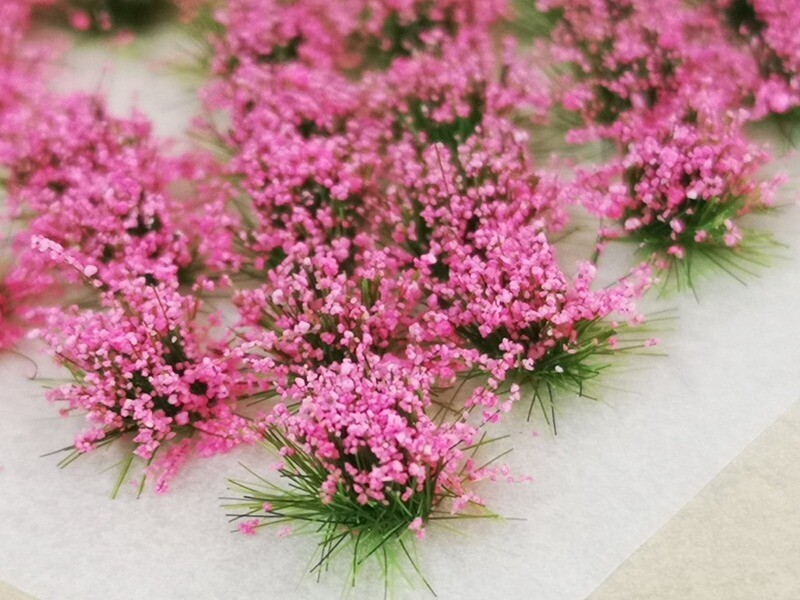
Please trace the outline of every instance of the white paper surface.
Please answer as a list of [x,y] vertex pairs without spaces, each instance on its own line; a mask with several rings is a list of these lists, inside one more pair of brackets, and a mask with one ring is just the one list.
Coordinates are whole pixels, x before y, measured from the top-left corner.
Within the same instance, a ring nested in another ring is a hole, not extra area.
[[[793,245],[781,260],[746,287],[723,276],[701,286],[701,303],[686,295],[651,303],[655,309],[674,307],[678,316],[671,332],[659,335],[666,358],[633,357],[616,375],[607,378],[602,403],[570,398],[559,404],[558,437],[551,435],[539,414],[530,424],[521,409],[497,430],[511,432],[514,449],[507,462],[518,472],[536,478],[530,484],[498,484],[484,490],[493,510],[521,521],[453,522],[453,528],[431,527],[419,550],[425,573],[440,599],[577,600],[584,597],[691,498],[766,427],[800,397],[800,301],[800,211],[792,207],[768,223],[784,241]],[[43,399],[42,381],[28,381],[33,366],[16,356],[3,355],[0,364],[0,578],[43,600],[277,598],[283,600],[384,597],[379,580],[368,575],[351,591],[345,580],[348,565],[343,561],[319,583],[304,574],[316,541],[307,535],[280,539],[272,531],[249,537],[231,533],[218,497],[225,495],[225,477],[247,477],[236,462],[267,472],[268,456],[258,449],[246,449],[224,457],[191,463],[166,496],[147,495],[136,501],[133,489],[114,502],[108,498],[117,472],[104,470],[120,458],[112,451],[86,456],[61,472],[55,467],[58,457],[40,458],[41,454],[69,444],[82,423],[80,418],[63,419]],[[160,131],[174,135],[182,129],[195,104],[185,98],[185,85],[128,63],[105,81],[104,89],[112,90],[116,107],[127,108],[131,89],[140,89],[140,105],[157,120]],[[97,65],[107,60],[84,47],[68,64],[79,64],[68,87],[90,89],[97,83]],[[399,582],[396,598],[419,598],[428,594],[420,585],[410,590]],[[30,348],[40,366],[40,378],[58,373]],[[610,272],[625,265],[624,253],[605,262]],[[784,191],[785,200],[794,201],[798,179]],[[568,243],[579,244],[589,236],[576,235]],[[798,159],[787,160],[798,175]]]

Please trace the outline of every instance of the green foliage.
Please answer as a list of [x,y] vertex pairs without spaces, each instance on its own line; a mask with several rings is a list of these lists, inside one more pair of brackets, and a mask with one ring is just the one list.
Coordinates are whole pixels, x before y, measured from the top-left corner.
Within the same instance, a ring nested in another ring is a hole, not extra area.
[[471,92],[467,98],[470,108],[469,114],[464,117],[456,117],[450,121],[437,121],[429,117],[434,107],[416,98],[408,98],[409,113],[405,118],[407,122],[407,129],[425,135],[426,141],[432,144],[439,143],[444,144],[455,155],[459,146],[475,133],[476,129],[483,121],[486,105],[485,90],[478,88]]
[[557,24],[563,16],[561,10],[542,11],[538,9],[536,0],[513,0],[514,17],[504,24],[504,29],[511,33],[524,43],[531,42],[537,39],[549,37]]
[[751,33],[756,34],[763,30],[764,25],[759,19],[753,6],[749,0],[733,0],[725,11],[725,15],[730,26],[734,31],[739,32],[743,29]]
[[130,29],[139,30],[152,26],[160,20],[174,13],[175,8],[173,3],[169,0],[71,0],[70,4],[76,9],[85,11],[91,18],[94,31],[101,31],[101,19],[104,14],[109,18],[114,29]]
[[[599,378],[616,364],[617,356],[621,354],[644,353],[649,347],[650,334],[654,332],[654,325],[670,318],[660,313],[652,316],[647,325],[634,326],[625,322],[614,322],[607,318],[582,321],[576,325],[576,336],[574,340],[557,344],[535,362],[533,372],[520,368],[509,378],[530,392],[530,402],[527,415],[530,420],[537,402],[547,423],[556,431],[556,420],[555,405],[560,394],[574,395],[593,400],[599,400],[595,389],[598,385]],[[656,354],[649,350],[647,354]]]
[[[729,227],[725,224],[737,220],[747,206],[747,198],[739,197],[724,201],[718,198],[687,203],[685,208],[674,216],[685,224],[685,230],[673,238],[674,232],[669,223],[656,220],[649,224],[632,232],[627,239],[639,245],[642,253],[656,261],[666,261],[667,268],[662,279],[662,291],[691,289],[696,294],[696,285],[700,277],[708,276],[716,272],[724,272],[744,285],[747,278],[757,276],[759,270],[769,265],[776,250],[780,245],[770,233],[749,229],[741,229],[743,238],[737,245],[729,246],[723,241]],[[684,257],[673,256],[667,252],[675,244],[683,249]],[[707,233],[707,239],[698,242],[694,237],[701,231]],[[623,221],[630,216],[636,216],[632,214],[624,216]]]
[[[367,562],[374,559],[388,585],[392,570],[410,567],[433,594],[432,590],[413,555],[414,534],[409,529],[409,525],[418,518],[427,524],[441,520],[496,517],[481,506],[471,505],[471,512],[454,515],[443,509],[443,505],[456,498],[456,493],[441,486],[438,472],[428,472],[422,490],[403,501],[400,489],[388,491],[385,503],[372,500],[365,504],[359,503],[353,491],[340,484],[331,501],[325,502],[320,491],[330,472],[319,460],[281,432],[273,428],[264,432],[264,446],[274,451],[289,449],[281,458],[283,465],[277,473],[287,482],[283,487],[244,467],[255,479],[254,483],[229,479],[229,489],[237,495],[226,499],[230,520],[260,519],[259,527],[290,526],[313,533],[320,538],[310,571],[319,576],[339,554],[349,550],[350,578],[354,586],[358,574]],[[360,470],[369,465],[370,456],[358,454],[348,459]],[[485,436],[470,449],[473,455],[483,446],[496,440],[486,440]]]
[[431,18],[429,9],[419,8],[418,18],[414,21],[408,22],[402,22],[397,12],[392,12],[387,18],[378,36],[353,36],[349,43],[355,51],[359,53],[363,60],[355,75],[364,70],[383,70],[388,68],[396,58],[410,56],[413,51],[425,47],[422,38],[428,32],[437,28],[442,28],[450,35],[455,35],[456,31],[455,23],[450,15],[445,15],[444,21],[438,21]]

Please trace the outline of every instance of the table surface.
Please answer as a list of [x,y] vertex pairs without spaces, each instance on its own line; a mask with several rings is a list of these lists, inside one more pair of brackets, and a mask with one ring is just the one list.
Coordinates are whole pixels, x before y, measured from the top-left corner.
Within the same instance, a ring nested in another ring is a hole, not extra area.
[[[648,300],[647,310],[675,309],[670,330],[659,335],[666,357],[630,357],[604,379],[601,402],[565,397],[558,405],[558,435],[553,435],[540,417],[527,422],[524,409],[514,412],[497,430],[510,435],[514,451],[506,460],[516,473],[532,475],[532,483],[495,485],[483,489],[492,509],[509,520],[458,523],[455,527],[433,527],[418,549],[425,573],[440,599],[583,599],[800,397],[800,319],[796,318],[800,288],[800,211],[793,205],[800,182],[800,160],[787,154],[776,167],[791,174],[781,200],[788,205],[777,217],[760,220],[788,245],[771,267],[745,286],[723,275],[699,285],[699,301],[689,294]],[[342,594],[356,598],[383,598],[383,588],[376,573],[365,572],[355,591],[348,587],[346,561],[318,581],[305,573],[316,543],[312,536],[299,535],[281,539],[269,531],[250,538],[233,534],[220,506],[227,478],[246,476],[238,462],[266,472],[270,458],[258,448],[243,448],[226,456],[192,462],[166,496],[124,494],[114,502],[109,499],[119,455],[113,450],[82,458],[65,470],[56,469],[57,458],[40,456],[67,443],[82,426],[80,417],[64,419],[43,398],[43,387],[62,375],[32,344],[21,349],[37,361],[39,374],[31,381],[32,363],[12,354],[0,356],[0,565],[1,579],[41,599],[189,599],[240,598],[323,599]],[[197,107],[190,82],[164,68],[163,57],[173,55],[183,44],[176,33],[166,30],[117,50],[83,43],[69,54],[57,84],[62,90],[103,88],[118,111],[128,111],[132,102],[152,118],[162,135],[181,136]],[[586,227],[561,243],[564,261],[590,253],[593,231]],[[618,248],[602,259],[604,274],[622,273],[632,258]],[[410,588],[401,581],[394,587],[394,598],[420,598],[426,592],[420,587]]]

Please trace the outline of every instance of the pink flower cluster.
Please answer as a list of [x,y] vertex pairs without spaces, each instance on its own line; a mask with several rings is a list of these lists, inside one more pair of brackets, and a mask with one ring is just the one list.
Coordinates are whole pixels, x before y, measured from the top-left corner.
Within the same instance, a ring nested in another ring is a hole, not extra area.
[[[0,153],[0,162],[8,171],[7,187],[10,216],[24,226],[14,242],[19,249],[15,260],[50,283],[75,283],[75,273],[58,271],[30,242],[38,236],[57,243],[78,262],[97,269],[97,277],[110,290],[127,285],[133,277],[145,276],[149,282],[192,284],[201,271],[214,278],[238,263],[232,232],[239,220],[223,210],[229,195],[224,185],[202,184],[220,169],[201,153],[172,157],[165,154],[165,147],[153,137],[149,121],[139,114],[123,120],[110,115],[102,98],[77,94],[61,98],[47,94],[8,116]],[[193,198],[178,188],[190,179],[198,182],[192,190]]]
[[[43,77],[46,67],[54,54],[53,49],[28,39],[27,34],[31,24],[33,6],[38,3],[31,0],[10,0],[0,5],[0,132],[0,155],[5,155],[14,144],[13,137],[21,122],[28,119],[45,92]],[[0,350],[7,349],[18,341],[29,325],[26,313],[29,306],[41,301],[41,297],[48,287],[49,280],[33,262],[19,259],[17,253],[27,245],[15,236],[16,228],[11,224],[8,214],[10,210],[6,203],[13,201],[5,198],[0,213],[0,290]]]
[[225,30],[225,35],[217,40],[216,64],[229,72],[241,66],[288,63],[293,61],[323,69],[360,70],[366,68],[386,68],[397,57],[410,55],[416,51],[436,49],[448,39],[466,29],[484,30],[510,13],[506,0],[345,0],[333,3],[322,0],[303,0],[288,5],[277,0],[233,0],[216,17]]
[[10,240],[0,237],[0,351],[10,348],[24,335],[26,327],[29,308],[39,302],[43,293],[47,287],[47,283],[40,277],[38,272],[32,271],[24,265],[15,263],[7,264],[3,257],[11,251]]
[[[474,245],[460,248],[447,261],[449,275],[446,281],[433,283],[429,304],[432,308],[425,316],[425,321],[460,345],[466,344],[501,362],[506,371],[535,379],[550,370],[569,377],[569,356],[585,349],[592,341],[581,338],[581,326],[614,315],[634,322],[640,319],[634,303],[652,283],[647,268],[614,286],[598,292],[591,290],[596,268],[590,263],[583,263],[571,282],[559,268],[553,248],[548,242],[540,222],[518,228],[505,230],[499,226],[476,231]],[[559,357],[566,359],[559,365]]]
[[[564,275],[546,235],[565,225],[568,188],[533,163],[528,128],[544,121],[552,103],[546,77],[510,39],[498,48],[489,25],[507,12],[499,3],[414,3],[368,2],[335,4],[304,1],[286,4],[237,0],[218,16],[225,33],[214,41],[213,80],[203,93],[211,113],[205,131],[231,154],[227,171],[240,190],[231,194],[231,209],[242,215],[242,271],[256,276],[263,283],[235,294],[245,361],[261,385],[256,397],[278,399],[278,406],[262,423],[266,440],[288,459],[284,475],[290,479],[307,467],[315,481],[319,512],[339,494],[361,506],[385,505],[391,492],[409,504],[430,483],[435,496],[423,512],[409,511],[399,530],[424,527],[433,509],[446,502],[455,513],[479,499],[460,484],[474,477],[461,452],[475,441],[476,431],[509,411],[526,383],[535,390],[542,377],[575,390],[585,374],[585,356],[615,348],[618,322],[640,323],[634,302],[652,282],[645,269],[602,292],[591,290],[595,268],[585,263],[573,280]],[[450,417],[436,420],[430,416],[461,380],[480,374],[484,383],[444,412]],[[265,519],[285,517],[285,498],[266,495]],[[474,407],[482,414],[467,421]]]
[[[82,263],[95,266],[102,281],[113,288],[121,285],[132,276],[148,274],[158,281],[170,283],[178,277],[179,269],[190,263],[189,241],[173,224],[167,190],[173,167],[159,155],[158,148],[151,139],[149,123],[141,117],[124,120],[109,116],[102,100],[94,97],[77,95],[58,100],[52,99],[11,130],[0,157],[9,170],[8,187],[9,203],[15,217],[28,223],[26,235],[45,237],[59,244]],[[35,249],[20,256],[19,261],[36,261]]]
[[658,129],[628,145],[625,155],[596,169],[581,173],[578,179],[584,204],[592,213],[617,223],[620,228],[604,232],[607,237],[631,236],[666,254],[683,259],[688,247],[699,245],[737,247],[744,238],[736,219],[749,212],[771,206],[779,178],[759,183],[757,173],[769,158],[768,154],[745,139],[735,121],[712,114],[699,114],[695,123],[685,123],[675,119],[662,122]]
[[[45,326],[40,334],[58,362],[69,370],[75,379],[73,383],[48,392],[48,400],[66,403],[61,412],[82,411],[93,426],[77,436],[74,448],[77,453],[85,453],[122,437],[130,437],[135,445],[134,454],[148,463],[148,473],[157,474],[156,491],[164,491],[177,468],[177,457],[187,455],[189,437],[194,451],[209,456],[229,449],[248,437],[249,428],[245,420],[235,414],[236,400],[246,388],[246,381],[238,368],[241,358],[226,339],[215,340],[207,330],[216,320],[212,317],[203,325],[199,315],[200,304],[197,298],[183,295],[164,285],[150,286],[141,277],[117,292],[103,294],[102,310],[51,309],[45,313]],[[57,255],[58,249],[51,245],[51,252]]]
[[[798,12],[790,7],[791,3],[763,3],[763,17],[751,16],[758,21],[749,24],[746,18],[741,25],[743,34],[754,34],[762,31],[761,17],[774,19],[776,32],[755,39],[749,44],[735,38],[730,29],[733,11],[754,12],[747,1],[722,0],[717,4],[689,6],[677,0],[654,3],[637,0],[581,0],[577,1],[543,0],[538,3],[540,10],[560,10],[564,15],[553,31],[549,49],[553,59],[572,67],[560,83],[562,104],[567,110],[580,112],[586,128],[573,134],[575,140],[596,136],[618,139],[620,135],[615,126],[622,120],[624,127],[647,128],[648,123],[673,117],[686,118],[698,109],[696,96],[700,90],[703,102],[718,111],[745,109],[750,118],[759,119],[770,113],[784,113],[796,103],[791,74],[798,41],[789,15]],[[786,9],[774,10],[773,4],[781,4]],[[763,39],[774,40],[777,50]],[[758,49],[770,48],[772,56]]]
[[776,88],[776,77],[769,72],[776,62],[735,37],[729,24],[741,18],[742,34],[761,32],[763,27],[752,22],[756,15],[748,2],[707,3],[694,6],[671,0],[654,4],[637,0],[584,0],[569,2],[547,0],[539,3],[541,9],[561,10],[564,16],[552,33],[549,48],[552,58],[572,68],[559,83],[561,106],[582,116],[582,126],[566,134],[569,141],[582,142],[599,138],[611,141],[620,154],[596,169],[580,172],[574,193],[593,214],[612,220],[615,226],[601,233],[604,238],[626,237],[638,241],[660,266],[673,266],[697,248],[704,255],[708,249],[726,247],[741,255],[749,242],[737,218],[772,205],[773,190],[780,180],[762,181],[758,171],[770,158],[765,149],[748,141],[743,128],[750,121],[787,111],[794,101]]
[[758,63],[762,82],[756,93],[758,105],[765,107],[768,111],[780,114],[800,107],[800,5],[790,0],[716,0],[728,23],[742,38],[743,44]]
[[[309,369],[304,378],[299,378],[285,391],[282,403],[278,404],[267,422],[267,426],[280,427],[290,444],[283,449],[284,456],[300,451],[316,459],[326,474],[320,489],[322,503],[329,505],[342,497],[362,505],[373,503],[388,505],[392,499],[413,505],[415,497],[434,492],[433,498],[446,494],[454,499],[456,513],[468,503],[480,501],[465,483],[486,477],[495,470],[481,469],[464,454],[463,448],[470,446],[478,440],[478,430],[461,420],[438,425],[429,415],[435,395],[436,375],[423,366],[409,366],[406,362],[388,356],[365,362],[353,362],[348,359],[316,370]],[[291,411],[286,404],[297,406]]]
[[[231,344],[214,341],[195,321],[198,298],[177,294],[179,283],[194,283],[201,270],[204,276],[196,291],[214,286],[204,278],[218,279],[222,269],[234,264],[233,240],[223,226],[233,217],[221,211],[227,198],[225,186],[199,183],[219,169],[203,154],[169,157],[163,144],[154,139],[149,122],[139,114],[125,120],[110,115],[101,97],[78,94],[61,97],[45,90],[45,61],[56,53],[32,45],[23,34],[30,23],[32,3],[3,3],[9,27],[0,31],[0,87],[7,91],[0,106],[0,163],[4,170],[10,222],[4,222],[3,261],[0,270],[0,349],[10,346],[34,323],[42,325],[42,338],[50,345],[56,359],[70,369],[77,383],[54,391],[51,397],[66,401],[71,409],[85,411],[94,427],[77,438],[74,449],[81,453],[124,436],[137,443],[137,456],[148,462],[152,473],[161,472],[157,489],[163,489],[189,451],[212,454],[239,442],[245,423],[232,412],[239,394],[240,363],[225,354]],[[61,297],[90,303],[100,300],[101,310],[56,309],[41,310],[40,306]],[[193,190],[202,200],[185,201],[178,188],[187,178],[197,182]],[[182,346],[174,348],[186,357],[168,356],[170,338],[164,328],[170,323]],[[171,441],[176,437],[203,430],[191,445]],[[167,441],[170,447],[154,460],[155,452]],[[108,348],[109,339],[129,346]]]
[[298,244],[280,265],[268,272],[266,285],[239,292],[234,300],[240,311],[243,336],[249,346],[267,354],[267,362],[259,368],[262,359],[254,358],[254,368],[272,376],[304,373],[306,369],[341,362],[346,359],[361,362],[388,352],[393,348],[402,348],[422,295],[418,282],[412,273],[399,271],[397,261],[385,252],[377,251],[369,254],[351,276],[344,270],[350,257],[326,249],[312,250],[304,244]]

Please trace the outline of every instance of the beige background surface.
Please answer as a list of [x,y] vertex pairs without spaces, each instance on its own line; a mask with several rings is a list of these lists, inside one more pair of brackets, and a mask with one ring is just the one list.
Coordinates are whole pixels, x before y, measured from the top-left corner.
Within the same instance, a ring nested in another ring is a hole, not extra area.
[[0,581],[0,600],[33,600],[33,597],[26,594],[4,582]]
[[629,559],[591,596],[589,600],[797,600],[800,596],[800,401],[771,426],[650,540]]

